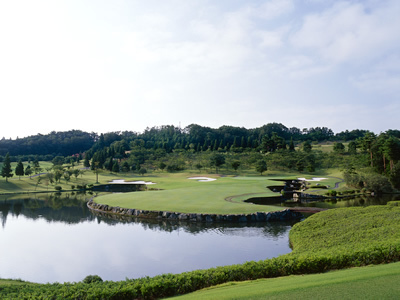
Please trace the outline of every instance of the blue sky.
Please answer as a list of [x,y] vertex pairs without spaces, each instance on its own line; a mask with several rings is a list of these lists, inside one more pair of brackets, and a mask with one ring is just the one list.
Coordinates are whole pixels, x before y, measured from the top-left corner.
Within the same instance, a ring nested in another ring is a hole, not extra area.
[[288,127],[306,128],[324,126],[338,132],[348,129],[367,129],[377,133],[390,129],[399,129],[400,101],[400,0],[335,1],[331,0],[229,0],[209,1],[205,0],[91,1],[6,1],[0,0],[0,96],[1,102],[0,137],[12,138],[73,129],[97,132],[133,130],[141,132],[147,127],[162,125],[186,126],[193,123],[214,128],[224,125],[252,128],[273,122],[281,123]]

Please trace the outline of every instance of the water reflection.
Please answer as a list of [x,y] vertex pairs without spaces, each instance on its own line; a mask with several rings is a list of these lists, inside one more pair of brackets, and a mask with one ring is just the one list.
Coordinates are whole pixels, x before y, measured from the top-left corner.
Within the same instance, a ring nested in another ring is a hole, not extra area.
[[293,223],[261,223],[241,224],[194,223],[178,221],[129,219],[92,213],[86,206],[86,201],[91,195],[67,194],[24,195],[0,199],[0,217],[3,226],[0,230],[0,237],[2,241],[2,254],[0,258],[0,278],[16,278],[36,282],[52,282],[79,281],[89,274],[96,274],[107,280],[120,280],[167,273],[176,273],[198,269],[241,263],[251,260],[260,260],[277,256],[291,251],[288,241],[288,233]]
[[50,193],[48,194],[30,194],[28,195],[4,196],[0,199],[0,209],[2,226],[5,227],[8,215],[10,214],[17,217],[21,215],[34,220],[42,218],[50,222],[60,221],[69,224],[73,224],[82,222],[86,220],[93,220],[94,216],[90,212],[86,205],[86,200],[91,195],[72,193]]
[[286,202],[281,204],[281,206],[290,207],[296,206],[309,207],[327,208],[328,209],[335,208],[348,207],[361,206],[382,205],[386,205],[388,201],[393,201],[400,200],[400,195],[393,194],[389,195],[385,195],[373,196],[368,195],[364,195],[358,196],[351,198],[347,198],[329,199],[322,201],[312,201],[300,203]]

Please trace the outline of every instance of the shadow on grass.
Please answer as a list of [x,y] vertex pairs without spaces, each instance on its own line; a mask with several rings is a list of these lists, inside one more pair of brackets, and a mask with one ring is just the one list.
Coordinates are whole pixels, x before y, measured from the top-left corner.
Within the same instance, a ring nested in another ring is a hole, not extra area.
[[10,181],[7,182],[4,180],[5,181],[0,183],[0,188],[5,191],[10,192],[10,191],[15,192],[22,191],[23,189],[23,188]]

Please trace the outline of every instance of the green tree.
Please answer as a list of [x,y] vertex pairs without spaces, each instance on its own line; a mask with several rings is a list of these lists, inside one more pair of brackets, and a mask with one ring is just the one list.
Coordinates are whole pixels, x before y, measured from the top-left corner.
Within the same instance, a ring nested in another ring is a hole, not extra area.
[[289,151],[295,151],[295,144],[294,146],[293,138],[291,137],[289,145]]
[[395,164],[390,172],[389,179],[394,188],[399,189],[400,191],[400,162],[396,163],[398,164]]
[[70,180],[71,178],[71,172],[69,171],[65,171],[63,175],[64,178],[67,184]]
[[195,165],[196,169],[198,169],[199,172],[203,167],[200,163],[198,163]]
[[335,153],[342,154],[344,153],[345,148],[344,144],[340,142],[335,142],[337,143],[334,143],[333,149]]
[[30,176],[32,174],[32,170],[29,164],[25,169],[25,175]]
[[20,177],[19,178],[19,180],[22,175],[23,177],[25,173],[24,170],[24,166],[21,160],[20,159],[15,169],[15,174]]
[[77,169],[73,170],[73,174],[75,177],[77,179],[81,173],[81,171],[82,170]]
[[33,162],[33,167],[35,174],[39,174],[42,170],[42,168],[40,166],[39,159],[38,161],[38,156],[36,156],[34,161]]
[[218,153],[214,153],[211,157],[210,160],[210,164],[213,168],[214,165],[216,169],[216,173],[218,173],[218,168],[224,164],[225,164],[225,156],[222,154]]
[[143,176],[146,172],[147,174],[147,170],[145,168],[141,167],[139,170],[139,174]]
[[265,160],[263,159],[256,161],[256,171],[260,173],[262,176],[262,174],[265,170],[266,172],[268,168],[267,169],[267,164]]
[[83,164],[85,168],[89,168],[90,166],[90,162],[87,155],[85,155],[84,162]]
[[164,162],[160,162],[158,166],[163,172],[164,170],[167,166]]
[[232,162],[231,165],[234,170],[237,171],[237,170],[241,164],[241,162],[237,160],[236,160]]
[[122,171],[124,172],[128,172],[130,171],[130,167],[128,162],[127,161],[123,161],[125,162],[122,164]]
[[60,156],[56,156],[52,161],[53,165],[63,165],[64,163],[64,157]]
[[372,152],[374,141],[375,143],[376,138],[375,134],[371,133],[372,132],[367,132],[359,141],[360,144],[362,149],[363,150],[369,153],[371,167],[373,167],[373,150]]
[[302,146],[304,152],[311,152],[312,148],[312,146],[310,142],[309,141],[305,141]]
[[120,171],[120,167],[118,161],[115,161],[112,168],[112,172],[118,173]]
[[384,155],[389,159],[390,167],[390,171],[391,169],[392,171],[396,161],[400,160],[400,140],[392,136],[390,136],[384,141],[383,149]]
[[55,177],[54,173],[50,173],[50,172],[46,174],[47,179],[50,184],[53,184],[54,183],[54,179]]
[[349,153],[354,155],[355,154],[357,153],[357,143],[354,141],[350,141],[348,145],[348,151]]
[[9,153],[7,153],[4,160],[1,172],[1,176],[6,178],[6,182],[8,182],[8,178],[11,178],[13,176],[10,159]]

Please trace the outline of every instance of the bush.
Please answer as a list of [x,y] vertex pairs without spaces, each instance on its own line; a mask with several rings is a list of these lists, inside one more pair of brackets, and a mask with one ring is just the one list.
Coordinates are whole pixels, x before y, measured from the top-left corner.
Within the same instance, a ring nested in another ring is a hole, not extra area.
[[338,193],[334,190],[331,190],[327,192],[326,195],[335,197],[337,194]]
[[55,190],[60,191],[62,190],[62,187],[57,185],[56,187],[55,185]]
[[103,282],[102,278],[100,276],[96,275],[89,275],[87,276],[86,276],[82,282],[85,283],[90,284],[88,283]]

